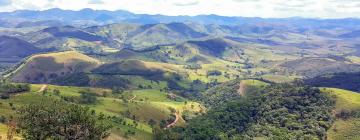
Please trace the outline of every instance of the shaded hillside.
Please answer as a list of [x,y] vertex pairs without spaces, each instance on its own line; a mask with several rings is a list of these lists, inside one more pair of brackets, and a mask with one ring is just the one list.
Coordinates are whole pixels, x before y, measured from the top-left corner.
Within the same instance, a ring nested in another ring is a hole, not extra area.
[[217,57],[222,57],[224,52],[228,49],[234,46],[225,40],[220,38],[215,38],[217,39],[211,39],[203,41],[189,41],[188,43],[196,45],[198,48],[200,53]]
[[359,38],[360,36],[360,30],[355,30],[357,31],[354,31],[340,35],[339,37],[344,38]]
[[87,56],[73,51],[63,52],[46,54],[36,55],[30,58],[26,63],[22,65],[16,70],[11,78],[14,81],[18,82],[37,83],[49,83],[53,80],[59,77],[74,73],[86,72],[95,67],[99,62],[96,60]]
[[107,64],[102,65],[91,71],[96,74],[113,75],[134,75],[147,76],[160,75],[164,73],[165,72],[164,70],[154,66],[149,65],[141,61],[137,60],[128,60],[124,61]]
[[127,40],[127,43],[131,45],[134,49],[138,49],[159,45],[167,45],[185,41],[190,39],[194,39],[204,37],[206,36],[206,34],[200,33],[195,31],[186,25],[182,23],[172,23],[168,24],[164,24],[146,25],[143,26],[134,34]]
[[196,31],[194,29],[183,23],[153,24],[139,25],[135,24],[131,24],[117,23],[119,24],[114,24],[102,26],[97,26],[86,28],[85,30],[95,33],[99,35],[113,39],[118,45],[138,50],[144,49],[155,46],[160,45],[167,45],[185,41],[187,40],[201,38],[207,36],[207,34]]
[[45,32],[50,34],[55,37],[60,37],[75,38],[87,41],[101,41],[105,39],[100,36],[97,36],[97,35],[86,32],[70,26],[66,26],[62,27],[53,27],[47,28],[41,31],[41,32]]
[[0,58],[18,57],[23,58],[31,55],[37,53],[41,52],[41,50],[37,48],[33,45],[32,44],[20,39],[14,37],[4,36],[0,36]]
[[360,73],[358,72],[356,73],[339,73],[322,75],[309,79],[305,79],[305,83],[313,86],[322,87],[328,87],[339,88],[353,91],[358,92],[360,92]]
[[342,61],[337,61],[332,59],[326,58],[302,58],[302,59],[285,62],[286,63],[281,64],[281,66],[287,68],[289,71],[294,72],[301,75],[309,77],[313,77],[319,75],[329,73],[352,72],[359,72],[360,70],[360,65],[354,64],[349,64]]

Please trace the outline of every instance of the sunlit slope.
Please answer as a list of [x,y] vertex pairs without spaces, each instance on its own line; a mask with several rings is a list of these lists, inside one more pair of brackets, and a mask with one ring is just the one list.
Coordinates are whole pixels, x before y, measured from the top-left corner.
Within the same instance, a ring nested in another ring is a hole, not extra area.
[[100,63],[97,60],[80,53],[73,51],[67,51],[65,52],[51,53],[45,54],[35,55],[30,58],[13,73],[12,80],[18,82],[41,83],[47,83],[56,78],[67,74],[81,72],[88,71],[97,66]]
[[[45,92],[38,92],[44,85],[32,84],[30,92],[20,94],[10,97],[10,99],[0,99],[0,116],[10,117],[16,115],[16,111],[19,107],[48,98],[55,98],[65,100],[70,103],[74,103],[89,107],[97,113],[102,113],[112,118],[111,122],[114,126],[111,132],[112,137],[124,138],[125,137],[132,139],[152,139],[152,127],[147,123],[151,120],[155,121],[155,126],[159,126],[160,122],[164,120],[167,124],[173,121],[172,115],[174,114],[173,110],[177,112],[182,116],[193,116],[198,113],[206,110],[198,103],[186,99],[168,92],[162,91],[158,89],[130,90],[126,90],[114,95],[110,89],[94,88],[78,87],[64,86],[48,85]],[[96,94],[97,98],[97,102],[93,104],[84,104],[78,102],[82,91],[89,91]],[[0,135],[5,135],[7,130],[6,126],[0,123]],[[175,125],[184,125],[185,121],[182,117]],[[55,93],[54,90],[59,90],[59,93]],[[133,134],[129,134],[129,132],[136,132]]]
[[[332,127],[329,129],[328,134],[328,139],[331,140],[341,140],[345,139],[350,140],[356,140],[360,139],[360,119],[358,116],[354,115],[349,115],[348,118],[338,117],[336,117],[336,119]],[[335,116],[340,116],[340,114],[348,113],[351,112],[355,113],[360,111],[360,93],[352,92],[347,90],[332,88],[322,88],[322,92],[323,91],[330,94],[330,95],[335,96],[336,102],[336,106],[334,112],[334,114],[338,114]]]

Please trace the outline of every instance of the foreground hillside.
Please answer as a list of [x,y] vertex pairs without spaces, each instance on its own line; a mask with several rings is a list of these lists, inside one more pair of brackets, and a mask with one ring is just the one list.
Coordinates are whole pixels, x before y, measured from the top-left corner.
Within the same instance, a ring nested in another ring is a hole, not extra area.
[[[232,81],[212,88],[204,94],[203,102],[207,105],[209,109],[206,115],[200,116],[188,122],[188,125],[184,126],[161,133],[158,138],[161,139],[203,139],[216,137],[220,139],[236,138],[243,139],[265,139],[269,138],[280,139],[328,139],[332,140],[353,139],[358,139],[358,108],[360,94],[345,90],[333,88],[315,88],[294,84],[270,84],[255,80],[243,80],[241,81]],[[314,126],[309,128],[309,125]]]
[[336,119],[332,127],[329,129],[328,134],[328,139],[331,140],[338,140],[342,139],[355,140],[360,138],[359,130],[360,126],[359,110],[360,108],[360,94],[358,93],[340,89],[332,88],[322,88],[322,91],[329,94],[333,96],[335,96],[336,102],[334,113],[336,117]]
[[[197,97],[198,103],[180,96],[170,90],[165,90],[161,88],[146,88],[129,90],[64,86],[33,84],[28,90],[25,85],[17,90],[3,90],[6,94],[1,94],[0,105],[0,117],[2,121],[0,132],[4,138],[8,129],[5,122],[13,116],[17,116],[16,111],[24,106],[44,100],[57,99],[62,100],[70,104],[77,104],[89,108],[99,114],[103,114],[109,118],[108,123],[112,125],[108,139],[121,139],[125,138],[132,139],[180,139],[184,138],[193,139],[203,139],[213,137],[224,138],[243,138],[247,139],[258,138],[291,139],[302,138],[339,140],[343,138],[350,139],[355,139],[359,137],[357,132],[358,124],[359,93],[333,88],[314,88],[297,83],[289,84],[275,84],[253,79],[246,80],[233,80],[211,88]],[[22,137],[18,133],[16,137]],[[309,124],[314,127],[308,128]],[[169,128],[165,130],[161,128]]]
[[[176,119],[179,119],[172,125],[183,125],[185,121],[183,117],[190,117],[199,112],[203,112],[205,109],[199,104],[166,92],[158,90],[144,90],[122,91],[116,91],[116,92],[106,89],[71,87],[66,87],[50,85],[31,85],[31,91],[12,96],[8,99],[0,99],[0,114],[3,123],[12,116],[16,116],[15,112],[23,106],[49,98],[61,99],[69,102],[89,107],[97,113],[97,114],[102,113],[111,118],[109,123],[114,126],[111,130],[111,135],[109,138],[119,139],[119,138],[144,139],[151,139],[153,133],[152,129],[158,127],[166,127]],[[0,134],[4,138],[7,130],[5,124],[0,124]],[[83,97],[84,95],[93,96],[97,99],[93,102],[85,101]],[[175,118],[179,116],[182,118]]]

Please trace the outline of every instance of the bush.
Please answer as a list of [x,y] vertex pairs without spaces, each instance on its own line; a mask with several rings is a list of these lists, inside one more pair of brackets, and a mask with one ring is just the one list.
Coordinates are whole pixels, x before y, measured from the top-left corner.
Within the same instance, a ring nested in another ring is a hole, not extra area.
[[222,72],[217,70],[212,70],[207,72],[207,76],[217,76],[222,75]]
[[88,90],[83,91],[79,92],[81,93],[80,99],[80,103],[85,104],[93,104],[97,102],[97,94],[92,92],[93,91]]

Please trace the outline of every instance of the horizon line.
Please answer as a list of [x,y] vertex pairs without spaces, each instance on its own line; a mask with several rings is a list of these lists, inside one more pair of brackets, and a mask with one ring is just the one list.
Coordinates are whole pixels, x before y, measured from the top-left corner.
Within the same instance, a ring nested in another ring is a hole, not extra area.
[[360,20],[360,17],[355,17],[337,18],[329,18],[323,17],[325,18],[319,17],[306,17],[300,16],[282,17],[267,17],[249,16],[230,16],[214,14],[207,14],[189,15],[175,15],[157,14],[151,14],[141,13],[137,13],[122,9],[113,10],[101,9],[84,8],[76,10],[68,9],[64,9],[56,7],[57,8],[41,9],[36,10],[28,9],[20,9],[12,11],[8,11],[0,12],[0,14],[3,13],[12,13],[22,11],[31,11],[40,12],[58,9],[64,11],[69,11],[78,12],[86,10],[99,11],[117,12],[118,11],[126,12],[137,15],[159,16],[178,17],[188,17],[207,16],[216,16],[220,17],[237,18],[251,18],[270,19],[303,19],[322,20],[332,20],[351,19]]

